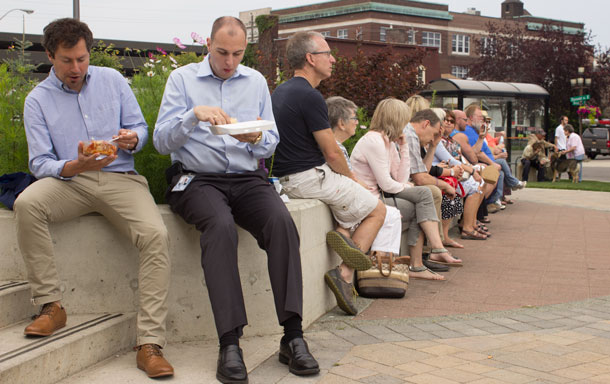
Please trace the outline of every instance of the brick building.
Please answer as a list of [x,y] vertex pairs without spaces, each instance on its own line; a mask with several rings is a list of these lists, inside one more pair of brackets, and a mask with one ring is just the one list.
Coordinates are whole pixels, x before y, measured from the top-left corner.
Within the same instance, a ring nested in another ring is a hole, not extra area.
[[[513,23],[522,23],[523,27],[533,33],[545,24],[549,23],[562,27],[565,33],[584,33],[584,24],[538,17],[529,14],[520,0],[506,0],[500,4],[500,17],[481,16],[474,8],[462,13],[449,11],[448,5],[409,0],[338,0],[291,8],[271,10],[270,14],[279,16],[279,39],[285,38],[298,31],[315,30],[326,36],[342,39],[406,44],[434,48],[438,50],[438,64],[440,77],[467,77],[467,66],[477,58],[477,41],[484,41],[488,22]],[[434,76],[427,76],[427,81],[434,80]]]

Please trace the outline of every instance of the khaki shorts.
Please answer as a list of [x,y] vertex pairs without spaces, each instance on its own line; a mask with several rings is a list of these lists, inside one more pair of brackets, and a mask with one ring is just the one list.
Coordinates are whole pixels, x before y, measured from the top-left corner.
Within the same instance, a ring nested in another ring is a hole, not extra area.
[[353,229],[365,219],[376,207],[379,201],[373,194],[356,182],[349,178],[333,171],[326,163],[306,171],[286,176],[280,178],[283,189],[290,198],[305,199],[318,199],[329,206],[335,219],[343,229]]

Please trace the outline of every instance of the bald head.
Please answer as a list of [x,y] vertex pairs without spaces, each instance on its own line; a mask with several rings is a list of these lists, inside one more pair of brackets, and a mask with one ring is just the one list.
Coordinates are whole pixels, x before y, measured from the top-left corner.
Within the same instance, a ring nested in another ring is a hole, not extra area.
[[234,36],[238,35],[240,30],[243,32],[244,39],[246,38],[247,34],[245,26],[241,20],[232,16],[224,16],[216,19],[213,24],[211,33],[210,38],[213,41],[216,34],[220,29],[227,27],[227,32],[230,36]]
[[452,111],[455,117],[456,122],[456,126],[458,130],[463,131],[465,130],[467,123],[467,119],[466,114],[461,110],[457,110],[457,109]]

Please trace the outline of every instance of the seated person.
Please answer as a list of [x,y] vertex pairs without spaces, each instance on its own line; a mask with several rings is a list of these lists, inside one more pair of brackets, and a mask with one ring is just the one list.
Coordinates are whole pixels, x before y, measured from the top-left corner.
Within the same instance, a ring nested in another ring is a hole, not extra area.
[[[411,148],[403,129],[409,118],[410,113],[406,104],[396,99],[390,98],[381,101],[376,108],[371,123],[370,129],[357,143],[352,153],[351,160],[355,172],[373,194],[379,196],[381,191],[386,197],[386,204],[398,207],[408,228],[407,237],[412,272],[417,272],[414,277],[440,280],[438,276],[434,275],[422,265],[421,258],[425,234],[431,248],[429,259],[434,262],[451,266],[461,266],[461,260],[453,257],[443,246],[438,227],[438,219],[430,190],[426,187],[415,187],[408,181],[409,173],[414,167],[412,163]],[[429,109],[416,114],[412,123],[424,134],[431,137],[434,129],[440,126],[438,118],[432,122],[424,118],[429,117],[428,111],[435,116]],[[455,195],[453,188],[442,181],[434,179],[439,186],[449,193]],[[409,220],[413,213],[413,204],[416,220]],[[415,148],[419,149],[419,140],[417,140]],[[407,125],[409,131],[414,129],[411,125]],[[397,149],[397,144],[401,153]]]
[[[466,134],[466,129],[468,126],[468,118],[464,112],[456,109],[452,111],[455,117],[455,128],[449,136],[460,146],[460,152],[464,160],[476,167],[481,171],[485,168],[486,164],[479,162],[479,157],[484,140],[483,135],[478,135],[477,140],[472,146],[470,142],[469,138]],[[490,223],[488,216],[487,204],[485,202],[495,190],[497,186],[497,183],[490,184],[488,183],[483,183],[483,193],[485,198],[484,203],[480,204],[479,209],[477,212],[477,221],[484,223]],[[496,210],[498,209],[494,206],[493,206]]]
[[[507,153],[503,152],[496,156],[493,155],[486,142],[481,145],[481,152],[478,153],[479,161],[489,165],[496,166],[500,172],[495,192],[487,199],[488,207],[493,212],[504,208],[500,201],[503,195],[504,182],[512,189],[515,190],[524,188],[526,183],[520,181],[513,176],[509,166],[506,161]],[[473,104],[466,108],[465,113],[468,120],[468,124],[464,132],[468,137],[470,145],[474,146],[480,136],[485,137],[487,128],[481,109],[478,105]]]
[[546,157],[543,143],[539,141],[536,141],[526,146],[523,152],[521,161],[523,166],[522,171],[522,180],[527,181],[529,177],[529,171],[532,166],[538,170],[537,175],[537,181],[541,182],[545,181],[545,170],[546,166],[550,165],[549,159]]
[[[437,145],[432,165],[445,164],[448,169],[450,166],[454,174],[449,176],[455,177],[459,182],[464,190],[464,209],[462,221],[462,237],[466,239],[486,239],[489,232],[484,230],[476,224],[476,214],[483,200],[483,192],[482,188],[483,182],[477,170],[464,159],[462,160],[460,145],[450,136],[454,129],[455,123],[455,115],[450,111],[433,109],[443,118],[441,142]],[[448,232],[451,222],[451,218],[443,216],[443,230],[446,231],[444,245],[450,247],[463,248],[463,245],[450,238]],[[459,169],[454,167],[461,167],[471,175],[465,180],[461,180],[457,178]]]
[[[148,187],[147,179],[135,172],[133,154],[141,150],[148,139],[147,125],[133,93],[124,77],[114,69],[89,66],[90,51],[93,44],[92,32],[86,24],[75,19],[66,18],[53,21],[45,27],[42,42],[52,66],[49,76],[32,90],[25,100],[24,120],[29,152],[29,168],[38,180],[21,193],[15,203],[18,244],[26,266],[34,304],[43,306],[39,316],[23,331],[29,336],[49,336],[66,325],[66,312],[61,303],[63,296],[60,277],[56,268],[53,245],[49,230],[49,223],[64,221],[93,212],[99,212],[127,236],[139,251],[139,307],[137,319],[137,366],[150,377],[173,376],[173,368],[163,357],[161,350],[166,343],[167,302],[170,278],[169,239],[166,228]],[[111,144],[104,156],[84,151],[83,142],[93,137],[115,139],[118,149]],[[76,256],[97,257],[93,254],[75,252]]]
[[328,205],[338,225],[337,230],[327,233],[327,243],[342,258],[343,264],[325,273],[325,281],[335,296],[339,307],[348,314],[356,315],[353,290],[354,270],[365,270],[373,266],[367,254],[385,219],[385,205],[365,190],[349,167],[334,137],[328,117],[327,105],[322,95],[316,88],[321,81],[331,76],[334,58],[324,36],[317,32],[298,32],[291,36],[286,45],[286,54],[295,76],[278,86],[272,95],[273,109],[281,140],[276,149],[274,161],[274,175],[278,176],[285,192],[291,198],[318,199]]
[[[326,101],[328,108],[329,121],[338,146],[342,151],[346,159],[349,169],[353,170],[349,159],[349,155],[346,148],[342,143],[346,140],[354,135],[358,126],[357,110],[357,106],[351,101],[339,96],[335,96],[327,99]],[[400,253],[400,244],[402,232],[402,224],[400,212],[397,208],[386,205],[386,216],[383,224],[371,246],[371,255],[389,256],[395,259]]]
[[[299,234],[290,214],[273,186],[268,183],[266,172],[257,168],[258,160],[272,154],[279,140],[277,129],[233,135],[214,135],[208,126],[229,123],[232,116],[243,122],[257,119],[274,120],[267,82],[259,72],[239,64],[243,57],[247,46],[245,25],[238,19],[226,15],[215,20],[207,45],[210,53],[202,61],[178,68],[171,73],[167,82],[154,132],[154,145],[161,154],[171,154],[172,165],[166,172],[170,186],[165,197],[171,209],[200,232],[201,261],[220,344],[216,378],[223,383],[248,382],[247,371],[239,344],[247,319],[238,267],[238,225],[250,233],[267,254],[267,263],[278,321],[284,327],[284,334],[280,342],[279,359],[294,375],[309,375],[319,372],[318,364],[309,351],[302,331],[303,291]],[[178,184],[187,187],[173,188]]]

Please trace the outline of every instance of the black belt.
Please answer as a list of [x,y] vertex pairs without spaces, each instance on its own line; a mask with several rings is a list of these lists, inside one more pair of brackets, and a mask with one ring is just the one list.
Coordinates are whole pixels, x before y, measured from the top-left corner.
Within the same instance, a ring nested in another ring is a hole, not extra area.
[[108,172],[120,174],[136,175],[138,174],[134,171],[110,171]]

